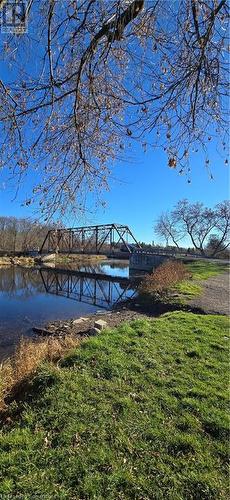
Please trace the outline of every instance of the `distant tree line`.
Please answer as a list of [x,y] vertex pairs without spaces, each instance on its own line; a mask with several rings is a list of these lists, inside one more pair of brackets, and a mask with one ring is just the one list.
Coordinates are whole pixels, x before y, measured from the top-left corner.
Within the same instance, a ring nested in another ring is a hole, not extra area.
[[230,233],[230,201],[219,202],[214,208],[209,208],[198,202],[194,203],[190,203],[185,199],[178,202],[171,211],[162,213],[157,220],[154,228],[157,235],[165,241],[166,246],[173,245],[179,250],[182,240],[189,238],[191,243],[190,251],[194,251],[204,256],[217,257],[226,257],[229,255]]
[[43,224],[37,221],[26,218],[18,218],[14,217],[0,216],[0,253],[15,252],[25,252],[33,250],[37,250],[40,248],[43,241],[48,230],[54,227],[54,225],[49,225]]

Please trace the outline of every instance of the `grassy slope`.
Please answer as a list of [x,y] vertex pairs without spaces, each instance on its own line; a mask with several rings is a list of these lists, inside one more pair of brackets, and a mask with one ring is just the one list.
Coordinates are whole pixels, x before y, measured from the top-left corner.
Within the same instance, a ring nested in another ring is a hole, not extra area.
[[228,270],[228,265],[224,264],[215,263],[207,261],[194,261],[196,262],[185,263],[187,270],[191,273],[192,279],[183,281],[183,282],[177,284],[174,289],[178,294],[181,302],[183,303],[202,293],[202,286],[199,282],[218,275]]
[[86,341],[57,367],[47,364],[43,365],[31,383],[30,388],[17,420],[3,428],[0,438],[0,468],[2,472],[0,497],[8,499],[7,494],[20,496],[23,500],[37,498],[44,500],[65,499],[104,499],[108,500],[129,499],[168,499],[172,500],[197,499],[227,499],[227,424],[226,407],[228,399],[227,388],[228,351],[227,346],[228,322],[224,316],[200,316],[189,313],[175,312],[151,321],[139,320]]

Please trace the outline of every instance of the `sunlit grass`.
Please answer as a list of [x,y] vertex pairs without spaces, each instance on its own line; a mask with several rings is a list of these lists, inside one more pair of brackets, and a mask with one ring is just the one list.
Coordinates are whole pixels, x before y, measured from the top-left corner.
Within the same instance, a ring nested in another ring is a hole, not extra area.
[[0,437],[0,495],[31,499],[37,497],[47,500],[60,499],[72,500],[77,499],[113,500],[124,499],[214,500],[228,498],[227,460],[228,456],[228,419],[227,415],[228,393],[228,320],[224,317],[178,312],[170,313],[153,320],[138,320],[85,341],[58,364],[44,363],[29,384],[24,401],[13,405],[10,414],[11,421],[4,425]]
[[228,264],[223,264],[215,263],[207,261],[195,261],[197,262],[193,262],[186,264],[186,268],[187,268],[189,272],[191,272],[193,280],[205,280],[211,277],[216,276],[228,270],[229,268]]
[[175,285],[174,290],[176,290],[180,298],[184,301],[192,299],[194,297],[199,296],[202,292],[202,286],[199,285],[191,281],[184,281]]

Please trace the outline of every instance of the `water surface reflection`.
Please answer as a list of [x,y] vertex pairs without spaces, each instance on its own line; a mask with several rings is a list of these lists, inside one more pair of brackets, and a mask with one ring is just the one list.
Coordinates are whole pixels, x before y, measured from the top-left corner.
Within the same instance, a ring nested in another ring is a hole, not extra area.
[[129,280],[128,269],[128,262],[117,263],[110,261],[92,266],[86,265],[73,269],[48,269],[29,269],[14,267],[0,269],[0,359],[10,354],[22,335],[27,336],[33,336],[32,327],[41,325],[49,321],[60,319],[67,319],[95,313],[99,308],[111,309],[121,301],[131,297],[135,292],[135,283]]

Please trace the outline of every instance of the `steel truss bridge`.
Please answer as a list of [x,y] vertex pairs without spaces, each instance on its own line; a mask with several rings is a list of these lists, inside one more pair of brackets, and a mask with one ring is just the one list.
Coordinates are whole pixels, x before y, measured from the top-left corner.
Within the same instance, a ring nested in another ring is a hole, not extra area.
[[85,272],[69,270],[52,269],[42,268],[40,272],[43,284],[47,293],[58,295],[74,300],[102,308],[107,308],[110,306],[115,306],[122,300],[126,300],[135,294],[136,282],[130,282],[128,278],[122,277],[116,277],[89,272]]
[[128,226],[119,224],[112,223],[112,224],[89,226],[65,229],[65,228],[49,230],[41,247],[40,253],[72,253],[93,254],[114,255],[122,251],[129,254],[133,253],[134,249],[141,249],[141,246],[136,239]]

